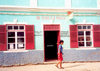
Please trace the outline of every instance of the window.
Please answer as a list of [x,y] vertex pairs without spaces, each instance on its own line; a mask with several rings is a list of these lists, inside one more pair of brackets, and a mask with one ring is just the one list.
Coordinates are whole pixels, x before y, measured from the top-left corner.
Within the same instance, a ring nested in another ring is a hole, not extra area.
[[[100,24],[92,25],[88,23],[88,24],[78,24],[78,25],[70,25],[70,46],[71,48],[78,48],[78,47],[95,47],[95,48],[100,48],[100,38],[99,38],[100,37]],[[84,28],[83,26],[87,26]],[[86,29],[85,29],[86,28]]]
[[7,26],[8,30],[24,30],[25,29],[23,25],[9,25]]
[[24,49],[25,47],[25,29],[24,31],[25,26],[23,25],[7,25],[8,30],[7,31],[8,37],[7,41],[8,40],[7,46],[8,44],[8,49]]
[[19,26],[19,29],[24,29],[24,26]]
[[17,30],[18,28],[18,26],[14,26],[14,30]]
[[12,30],[12,26],[8,26],[9,31],[11,28]]
[[78,25],[78,47],[93,47],[93,38],[92,40],[93,37],[92,32],[93,34],[92,29],[92,25]]
[[24,32],[17,32],[17,47],[18,49],[23,48],[24,48],[24,41],[25,43],[24,38]]

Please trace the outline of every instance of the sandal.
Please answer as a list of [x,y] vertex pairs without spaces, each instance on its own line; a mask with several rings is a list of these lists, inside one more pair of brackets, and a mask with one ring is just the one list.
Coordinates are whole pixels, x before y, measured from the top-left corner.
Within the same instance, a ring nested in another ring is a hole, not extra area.
[[64,69],[62,66],[60,69]]
[[56,64],[55,66],[58,68],[59,68]]

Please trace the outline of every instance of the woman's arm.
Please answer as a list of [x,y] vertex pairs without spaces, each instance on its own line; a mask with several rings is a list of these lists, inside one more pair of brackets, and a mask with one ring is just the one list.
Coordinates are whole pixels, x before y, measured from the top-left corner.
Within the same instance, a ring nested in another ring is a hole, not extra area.
[[62,53],[61,52],[60,45],[59,47],[58,54]]

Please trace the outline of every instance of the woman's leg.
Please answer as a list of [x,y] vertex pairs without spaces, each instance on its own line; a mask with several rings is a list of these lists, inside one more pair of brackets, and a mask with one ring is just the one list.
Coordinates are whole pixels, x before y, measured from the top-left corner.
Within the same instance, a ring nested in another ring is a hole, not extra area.
[[57,68],[60,63],[59,59],[56,65]]
[[60,68],[63,69],[64,69],[62,66],[62,61],[60,61]]
[[60,68],[62,68],[62,61],[60,61]]

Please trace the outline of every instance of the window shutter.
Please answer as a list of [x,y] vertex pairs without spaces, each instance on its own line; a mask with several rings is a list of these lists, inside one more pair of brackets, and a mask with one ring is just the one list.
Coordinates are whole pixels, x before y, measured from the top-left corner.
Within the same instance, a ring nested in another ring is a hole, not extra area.
[[93,25],[93,33],[94,43],[94,47],[100,47],[100,25]]
[[7,41],[6,38],[7,40],[6,31],[6,25],[0,25],[0,51],[6,51],[7,49]]
[[78,48],[78,36],[77,31],[78,33],[77,29],[77,25],[70,25],[70,44],[71,48]]
[[27,50],[31,50],[34,49],[34,25],[27,25],[25,26],[26,34],[26,48]]

